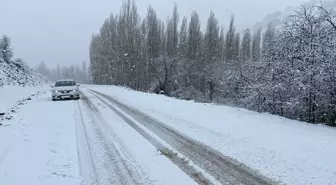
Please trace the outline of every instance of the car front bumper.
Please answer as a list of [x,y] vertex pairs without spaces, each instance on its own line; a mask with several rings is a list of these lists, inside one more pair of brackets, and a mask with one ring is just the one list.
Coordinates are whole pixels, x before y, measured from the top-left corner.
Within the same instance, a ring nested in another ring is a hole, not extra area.
[[53,91],[52,94],[52,98],[55,99],[73,99],[78,98],[80,97],[79,92],[80,91]]

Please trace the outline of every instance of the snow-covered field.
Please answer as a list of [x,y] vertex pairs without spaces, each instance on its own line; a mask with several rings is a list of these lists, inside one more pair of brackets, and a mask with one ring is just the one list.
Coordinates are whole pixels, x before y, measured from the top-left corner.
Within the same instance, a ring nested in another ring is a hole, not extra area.
[[197,103],[190,101],[183,101],[163,96],[138,92],[119,87],[111,86],[91,86],[85,87],[107,94],[125,104],[133,107],[163,122],[185,134],[214,148],[226,155],[236,159],[241,162],[255,169],[259,170],[262,174],[287,184],[295,184],[299,185],[314,184],[318,185],[323,184],[336,184],[336,160],[333,159],[336,155],[336,149],[334,146],[336,142],[336,130],[320,125],[313,125],[267,114],[262,114],[242,109],[235,108],[210,104]]

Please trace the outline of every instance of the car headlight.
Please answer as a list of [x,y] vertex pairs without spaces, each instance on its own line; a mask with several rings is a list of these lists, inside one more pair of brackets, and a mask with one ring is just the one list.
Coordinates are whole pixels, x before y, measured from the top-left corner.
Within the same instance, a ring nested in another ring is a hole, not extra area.
[[77,90],[73,90],[73,92],[77,92]]

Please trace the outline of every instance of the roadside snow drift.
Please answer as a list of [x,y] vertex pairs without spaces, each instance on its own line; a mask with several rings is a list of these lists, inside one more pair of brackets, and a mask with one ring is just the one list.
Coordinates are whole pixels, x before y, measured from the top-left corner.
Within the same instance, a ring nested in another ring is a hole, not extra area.
[[306,185],[306,184],[325,185],[331,185],[336,184],[336,150],[335,146],[336,140],[336,130],[331,128],[320,125],[313,125],[268,114],[262,114],[242,109],[235,108],[210,104],[196,103],[192,101],[184,101],[159,95],[143,93],[130,90],[125,88],[112,86],[101,86],[87,85],[85,87],[108,95],[127,105],[131,106],[159,120],[181,132],[195,139],[204,143],[221,152],[225,155],[236,159],[241,162],[259,171],[264,175],[287,184]]
[[14,106],[18,101],[26,98],[30,95],[39,91],[48,91],[49,89],[49,87],[45,86],[30,86],[24,87],[16,85],[17,86],[6,86],[0,87],[0,112],[2,112],[6,111]]

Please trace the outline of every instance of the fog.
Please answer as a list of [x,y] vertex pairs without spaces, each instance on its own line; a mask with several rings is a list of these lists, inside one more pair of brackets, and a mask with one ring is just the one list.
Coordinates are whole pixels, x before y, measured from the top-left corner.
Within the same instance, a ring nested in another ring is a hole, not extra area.
[[[12,39],[13,47],[17,57],[21,57],[25,61],[31,66],[34,67],[42,61],[53,68],[56,64],[65,65],[80,63],[85,60],[89,62],[89,45],[92,33],[97,32],[105,19],[112,13],[118,13],[123,0],[22,0],[0,0],[1,11],[0,12],[0,34],[8,34]],[[147,7],[150,3],[158,14],[161,19],[166,20],[171,13],[175,2],[178,4],[180,16],[189,16],[193,10],[197,11],[201,18],[202,25],[205,26],[209,12],[213,10],[220,23],[226,26],[231,14],[235,15],[237,29],[252,27],[258,21],[264,18],[267,14],[283,10],[288,6],[296,6],[302,4],[306,0],[198,0],[136,0],[139,12],[142,17],[146,14]]]

